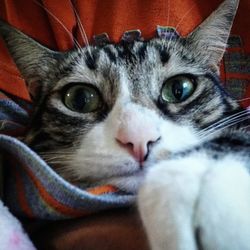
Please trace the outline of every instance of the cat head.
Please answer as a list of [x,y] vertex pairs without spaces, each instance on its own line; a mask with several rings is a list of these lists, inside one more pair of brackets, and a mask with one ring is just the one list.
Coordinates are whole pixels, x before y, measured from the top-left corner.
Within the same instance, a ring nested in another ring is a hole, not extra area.
[[70,180],[82,180],[89,184],[112,184],[127,192],[135,192],[146,170],[155,162],[168,157],[173,153],[181,151],[198,144],[203,140],[199,133],[202,129],[223,117],[227,113],[233,112],[239,106],[222,89],[218,80],[219,65],[224,53],[238,4],[238,0],[226,0],[199,26],[185,38],[172,39],[166,40],[158,38],[146,41],[123,42],[119,44],[109,44],[101,46],[89,46],[66,52],[55,52],[45,47],[26,35],[5,23],[0,22],[0,32],[14,60],[25,80],[36,107],[34,121],[25,141],[38,152],[66,178]]

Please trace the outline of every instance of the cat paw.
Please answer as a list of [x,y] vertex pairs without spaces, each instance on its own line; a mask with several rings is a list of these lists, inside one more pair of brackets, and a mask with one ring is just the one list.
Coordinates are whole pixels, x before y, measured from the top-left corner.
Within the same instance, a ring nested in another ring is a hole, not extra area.
[[244,164],[230,157],[226,157],[222,160],[211,160],[207,155],[201,154],[195,155],[177,160],[166,161],[158,164],[150,170],[139,192],[138,199],[138,205],[142,220],[150,243],[153,250],[195,250],[199,249],[208,250],[245,250],[250,249],[250,176]]
[[194,228],[196,228],[198,242],[202,245],[202,249],[211,250],[250,250],[250,175],[247,169],[240,162],[226,160],[222,163],[215,167],[204,176],[199,197],[198,196],[193,222],[194,220]]

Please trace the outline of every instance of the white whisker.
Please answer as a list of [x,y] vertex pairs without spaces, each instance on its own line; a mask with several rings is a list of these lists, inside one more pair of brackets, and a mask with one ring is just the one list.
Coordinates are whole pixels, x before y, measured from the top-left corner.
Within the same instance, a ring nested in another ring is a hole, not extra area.
[[[186,17],[187,17],[194,8],[196,5],[197,4],[193,4],[186,12],[182,17],[181,20],[177,23],[175,27],[175,28],[177,32],[178,28]],[[172,33],[169,40],[168,39],[167,50],[169,49],[169,46],[171,42],[174,35],[174,33]]]
[[250,97],[246,98],[240,99],[236,99],[236,101],[241,102],[250,100]]
[[167,24],[169,27],[170,15],[170,1],[172,0],[168,0],[167,3],[167,9],[168,7],[167,14]]
[[55,22],[56,20],[66,32],[69,36],[73,42],[74,43],[74,47],[75,46],[79,49],[81,49],[81,47],[77,40],[75,39],[73,35],[66,27],[62,22],[62,21],[57,18],[59,17],[57,17],[50,11],[44,6],[37,1],[36,0],[32,0],[33,2],[42,8],[53,18],[54,18]]
[[176,28],[177,31],[178,29],[178,28],[186,17],[187,17],[194,8],[196,5],[197,4],[193,4],[189,9],[183,16],[179,22],[177,24],[175,28]]
[[81,20],[77,11],[72,2],[71,1],[71,5],[76,17],[80,32],[81,35],[84,43],[85,43],[86,46],[89,46],[89,42],[85,31],[82,24]]
[[78,25],[80,32],[82,38],[84,43],[85,43],[87,49],[90,56],[93,58],[92,55],[90,48],[90,47],[87,35],[83,26],[81,20],[77,11],[72,2],[71,1],[71,5],[76,17]]
[[250,127],[250,125],[249,125],[242,127],[242,129],[246,129]]
[[249,119],[249,117],[243,117],[243,118],[236,120],[235,120],[232,122],[223,127],[221,127],[218,129],[211,130],[211,134],[209,130],[206,134],[205,132],[203,136],[202,134],[201,140],[202,139],[208,138],[217,133],[220,132],[225,129],[229,127],[231,127],[239,123]]
[[226,122],[236,118],[239,116],[245,115],[249,115],[250,113],[248,110],[245,110],[241,111],[230,116],[228,116],[214,123],[200,131],[202,133],[207,131],[211,129],[212,128],[216,128],[214,127],[222,125]]
[[227,125],[239,120],[239,118],[245,117],[245,115],[240,115],[240,116],[233,118],[222,123],[217,125],[217,126],[212,127],[209,129],[201,133],[197,133],[199,134],[197,135],[201,137],[214,131],[224,127],[227,126]]

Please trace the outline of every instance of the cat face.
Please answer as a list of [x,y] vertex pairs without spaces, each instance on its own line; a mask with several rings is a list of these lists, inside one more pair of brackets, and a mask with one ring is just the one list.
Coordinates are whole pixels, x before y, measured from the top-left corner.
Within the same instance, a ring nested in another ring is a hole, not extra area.
[[168,40],[160,39],[154,39],[146,41],[123,42],[119,44],[109,44],[102,46],[91,46],[64,53],[54,52],[42,46],[15,29],[0,23],[0,31],[18,67],[26,79],[30,92],[36,104],[34,119],[30,131],[24,141],[37,151],[65,178],[72,181],[76,180],[83,181],[87,185],[112,184],[127,192],[135,192],[145,173],[155,162],[165,159],[173,153],[183,151],[200,143],[207,138],[200,136],[199,132],[208,125],[218,120],[238,107],[236,103],[222,90],[218,82],[218,68],[219,62],[223,55],[237,5],[237,1],[227,0],[202,24],[192,33],[188,37]]

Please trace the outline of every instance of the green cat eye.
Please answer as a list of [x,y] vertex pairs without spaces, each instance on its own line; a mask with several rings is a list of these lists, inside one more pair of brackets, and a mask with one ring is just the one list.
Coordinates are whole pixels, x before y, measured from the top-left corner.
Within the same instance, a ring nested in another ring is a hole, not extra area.
[[96,111],[100,106],[101,104],[101,99],[99,94],[97,90],[93,87],[89,85],[79,84],[77,84],[67,89],[64,95],[64,103],[66,107],[73,111],[79,112],[82,113],[87,113]]
[[164,102],[173,103],[179,103],[184,101],[190,97],[193,93],[195,89],[195,85],[194,80],[187,76],[177,76],[170,79],[165,82],[162,88],[161,95],[161,97]]

